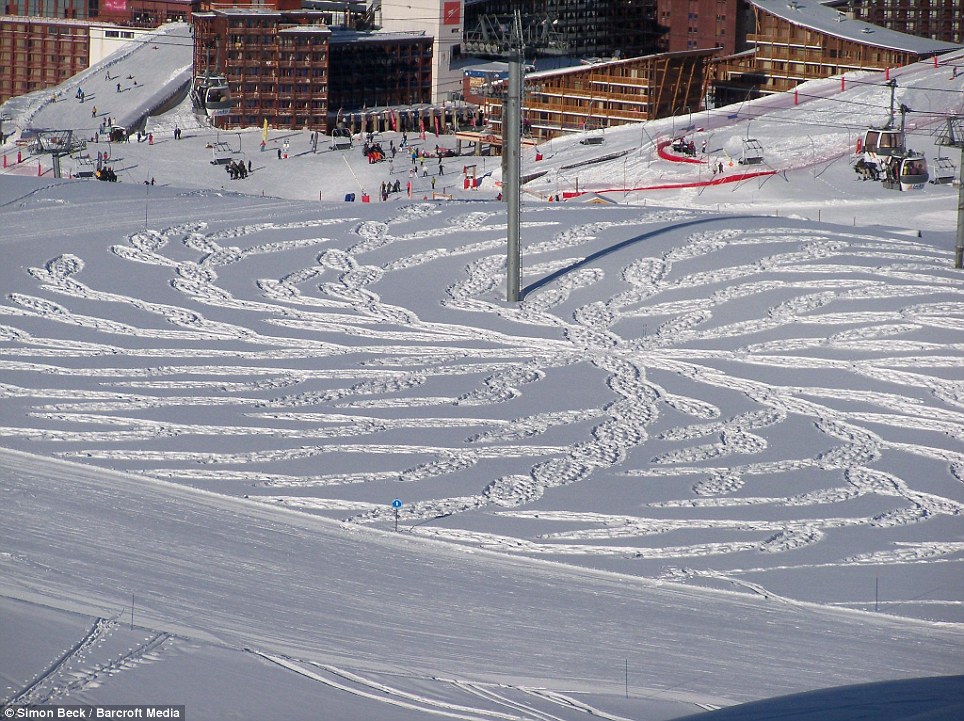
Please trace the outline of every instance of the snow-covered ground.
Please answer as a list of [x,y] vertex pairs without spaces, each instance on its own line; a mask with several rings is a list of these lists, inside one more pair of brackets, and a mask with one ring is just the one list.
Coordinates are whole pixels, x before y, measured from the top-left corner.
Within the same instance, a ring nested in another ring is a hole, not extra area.
[[[309,148],[310,134],[273,131],[263,152],[260,129],[219,133],[200,124],[186,103],[146,122],[154,142],[90,143],[87,152],[107,154],[121,183],[52,179],[48,158],[16,157],[18,133],[3,149],[9,165],[0,176],[0,399],[2,521],[0,663],[4,700],[20,703],[184,703],[191,718],[423,718],[425,714],[474,719],[669,718],[746,701],[772,699],[741,719],[785,714],[786,702],[816,718],[960,717],[961,678],[909,680],[962,673],[964,446],[964,286],[953,262],[957,188],[946,185],[903,194],[855,179],[848,156],[864,122],[883,122],[889,93],[876,75],[806,85],[797,101],[784,97],[607,132],[602,146],[561,138],[528,153],[525,172],[547,171],[525,187],[523,303],[504,303],[505,223],[496,159],[467,156],[415,165],[404,157],[371,166],[360,152]],[[63,86],[63,98],[84,86],[87,103],[36,93],[3,106],[18,128],[70,128],[91,137],[89,102],[121,122],[146,111],[134,89],[118,93],[109,77],[136,78],[146,97],[161,98],[183,70],[175,25]],[[899,100],[915,109],[911,145],[933,157],[940,113],[961,112],[964,75],[949,79],[957,58],[897,70]],[[743,170],[735,160],[743,136],[761,139],[770,176],[714,185],[707,165],[660,160],[656,147],[685,130],[729,178]],[[253,166],[248,179],[233,180],[210,159],[216,141]],[[368,204],[338,201],[396,179],[415,188]],[[848,684],[874,684],[781,702],[775,697]],[[464,190],[462,168],[474,164],[486,179],[478,190]],[[417,147],[456,147],[452,136],[428,136]],[[589,205],[577,186],[619,204]]]

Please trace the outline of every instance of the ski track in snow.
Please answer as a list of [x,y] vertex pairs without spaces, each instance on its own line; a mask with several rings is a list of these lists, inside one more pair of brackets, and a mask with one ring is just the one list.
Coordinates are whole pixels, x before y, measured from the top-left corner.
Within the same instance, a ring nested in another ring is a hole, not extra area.
[[564,717],[553,714],[552,710],[575,709],[590,716],[617,721],[629,721],[623,717],[607,713],[564,693],[526,687],[489,684],[452,679],[432,679],[458,691],[466,700],[462,703],[422,693],[413,693],[355,672],[327,664],[301,661],[290,657],[248,649],[253,654],[298,675],[337,690],[392,707],[416,711],[423,715],[467,721],[561,721]]
[[[350,218],[254,224],[211,230],[201,222],[135,232],[109,247],[112,265],[120,262],[141,282],[143,297],[110,287],[94,261],[67,252],[27,268],[25,289],[9,292],[0,308],[0,398],[25,408],[23,424],[0,427],[2,437],[44,444],[45,452],[193,484],[227,484],[230,492],[359,524],[402,524],[418,534],[520,554],[622,558],[628,571],[640,559],[700,560],[733,555],[777,558],[820,543],[838,528],[892,529],[963,514],[964,504],[873,467],[886,453],[944,466],[948,480],[964,480],[964,290],[935,251],[919,243],[856,233],[781,228],[700,230],[666,251],[635,245],[613,278],[596,264],[578,264],[604,231],[628,236],[699,218],[699,213],[653,209],[568,227],[527,212],[523,226],[537,237],[525,250],[528,276],[561,274],[514,306],[499,302],[504,273],[504,214],[488,211],[442,211],[433,203],[412,203],[383,222]],[[673,483],[678,497],[639,505],[635,514],[553,512],[553,489],[598,481]],[[386,276],[420,272],[457,257],[464,269],[432,303],[435,322],[378,294]],[[961,560],[961,545],[920,542],[899,548],[883,539],[879,548],[828,562],[827,566]],[[578,366],[598,387],[559,398],[539,413],[518,415],[518,401],[552,383],[560,369]],[[487,513],[544,530],[497,534],[470,530],[476,513]],[[796,494],[766,494],[769,482],[793,476],[822,485]],[[658,545],[661,536],[695,528],[719,541]],[[397,516],[382,497],[385,482],[405,483],[406,503]],[[778,506],[804,515],[776,522],[745,514]],[[842,510],[859,497],[875,497],[882,505],[873,515]],[[200,410],[217,404],[234,423],[213,425]],[[806,517],[807,508],[841,503],[839,516]],[[808,433],[803,452],[786,450],[786,433]],[[72,388],[71,378],[98,377],[101,390]],[[237,273],[256,260],[254,283],[237,284]],[[740,413],[728,415],[715,398],[739,398]],[[948,341],[923,343],[918,336],[937,327]],[[244,450],[215,450],[226,436],[238,438]],[[740,516],[722,520],[712,509],[740,510]],[[274,278],[256,274],[261,268],[286,268]],[[96,340],[75,340],[77,328]],[[715,573],[709,565],[689,575]]]
[[139,643],[125,649],[112,640],[112,635],[121,625],[117,619],[97,618],[84,636],[75,644],[67,649],[51,665],[5,703],[9,705],[41,705],[67,702],[71,694],[98,687],[104,679],[143,664],[157,661],[165,643],[173,638],[172,634],[164,632],[154,633],[142,639]]

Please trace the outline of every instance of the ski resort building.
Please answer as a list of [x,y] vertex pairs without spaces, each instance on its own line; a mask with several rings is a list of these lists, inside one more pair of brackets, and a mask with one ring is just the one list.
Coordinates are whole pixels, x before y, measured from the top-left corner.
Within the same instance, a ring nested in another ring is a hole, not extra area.
[[[375,18],[384,31],[411,33],[416,31],[433,40],[431,50],[431,94],[430,101],[439,104],[459,97],[461,82],[461,72],[458,65],[462,53],[463,31],[463,0],[381,0],[379,15]],[[421,80],[421,69],[418,74]]]
[[504,55],[511,32],[514,13],[518,10],[521,16],[522,32],[528,51],[537,54],[568,54],[584,57],[636,57],[657,52],[660,32],[656,20],[656,0],[517,0],[465,0],[465,48],[467,53],[495,57]]
[[0,16],[0,102],[36,90],[56,86],[117,50],[122,46],[146,32],[137,28],[108,25],[98,21],[79,20],[32,16]]
[[835,0],[828,3],[849,17],[905,33],[959,44],[964,43],[964,4],[957,0]]
[[910,35],[853,19],[831,7],[810,1],[796,0],[747,0],[753,15],[747,33],[748,51],[717,59],[711,77],[717,105],[792,89],[802,82],[863,70],[881,70],[902,66],[957,49],[959,45]]
[[194,13],[194,76],[223,78],[234,101],[227,114],[214,120],[221,127],[261,125],[266,119],[272,127],[326,131],[339,115],[369,108],[431,103],[431,67],[433,39],[420,33],[363,32],[328,28],[322,10],[275,10],[247,7]]
[[684,3],[673,0],[657,0],[657,18],[660,34],[658,42],[660,51],[670,52],[717,47],[720,55],[732,55],[745,49],[747,12],[745,0],[694,0]]
[[[598,63],[559,70],[529,73],[523,80],[523,113],[526,127],[535,138],[547,139],[563,133],[603,128],[664,117],[701,108],[706,63],[713,53],[712,49],[653,55]],[[501,97],[486,98],[485,111],[496,133],[501,133]],[[505,84],[501,83],[495,86],[501,90]]]

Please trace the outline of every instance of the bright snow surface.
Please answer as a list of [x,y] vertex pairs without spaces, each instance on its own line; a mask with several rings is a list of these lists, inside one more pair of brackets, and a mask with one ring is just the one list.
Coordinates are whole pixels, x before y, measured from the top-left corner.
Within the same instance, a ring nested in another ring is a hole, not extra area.
[[[318,202],[409,177],[410,160],[370,166],[359,152],[307,151],[309,134],[271,131],[269,150],[259,153],[260,130],[217,134],[200,126],[185,105],[147,123],[155,143],[89,144],[88,153],[108,152],[122,182],[52,180],[49,159],[30,158],[1,175],[0,407],[2,520],[0,666],[7,702],[186,703],[190,718],[422,718],[427,712],[460,718],[581,718],[587,714],[669,719],[705,708],[834,686],[963,673],[961,660],[964,298],[952,255],[957,188],[941,185],[901,194],[855,179],[847,149],[889,93],[869,74],[843,93],[838,79],[809,85],[800,106],[787,96],[606,133],[602,147],[560,139],[527,156],[525,172],[549,171],[528,185],[523,215],[525,301],[504,303],[505,212],[490,176],[478,191],[461,191],[463,164],[499,176],[493,160],[467,157],[418,167],[414,192],[371,204]],[[184,70],[159,34],[67,84],[58,103],[39,93],[6,104],[19,127],[75,127],[86,137],[90,111],[70,96],[83,83],[90,103],[122,120],[145,112],[135,90],[117,93],[110,78],[134,75],[151,99]],[[882,718],[879,704],[954,718],[956,681],[876,685],[801,701],[814,720],[845,707],[852,718]],[[655,145],[686,127],[730,173],[749,119],[778,174],[728,185],[627,192],[628,188],[709,181],[706,166],[660,160]],[[961,112],[961,77],[949,81],[952,59],[901,70],[901,102],[931,112]],[[253,175],[235,182],[208,160],[218,139],[253,161]],[[544,195],[575,191],[576,181],[622,205],[545,202]],[[937,114],[917,120],[912,141],[933,157]],[[451,136],[429,136],[418,147],[455,146]],[[432,178],[454,201],[430,200]]]

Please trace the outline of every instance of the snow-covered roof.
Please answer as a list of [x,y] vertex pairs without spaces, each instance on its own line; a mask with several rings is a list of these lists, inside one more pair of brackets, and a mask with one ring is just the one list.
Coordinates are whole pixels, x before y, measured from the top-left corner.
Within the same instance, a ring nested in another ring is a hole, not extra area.
[[362,31],[339,29],[333,29],[331,43],[383,42],[392,41],[414,41],[423,40],[429,37],[422,31]]
[[508,77],[509,69],[509,65],[507,62],[495,61],[478,61],[477,63],[463,68],[463,75],[473,77],[487,77],[494,76],[502,78]]
[[816,0],[749,0],[750,4],[770,14],[794,24],[858,43],[923,55],[948,52],[962,46],[937,40],[910,35],[859,20],[849,18],[847,15]]
[[321,10],[305,9],[281,10],[267,7],[253,6],[241,6],[239,7],[231,7],[217,8],[211,11],[194,13],[195,16],[204,17],[211,17],[216,15],[233,16],[250,16],[254,15],[265,16],[279,16],[283,15],[288,16],[296,15],[310,17],[317,17],[322,18],[326,16]]
[[88,27],[99,27],[103,26],[116,27],[113,23],[106,22],[102,20],[93,19],[58,18],[35,16],[13,15],[0,15],[0,21],[7,23],[31,23],[47,25],[79,26]]
[[313,25],[300,25],[282,28],[279,30],[279,34],[284,33],[330,33],[331,31],[328,26],[321,24]]
[[705,55],[709,56],[715,52],[715,48],[707,48],[672,52],[627,58],[601,59],[585,62],[574,66],[537,71],[526,74],[526,79],[537,79],[587,70],[592,67],[613,66],[637,62],[642,59],[656,59],[666,57],[680,57]]

